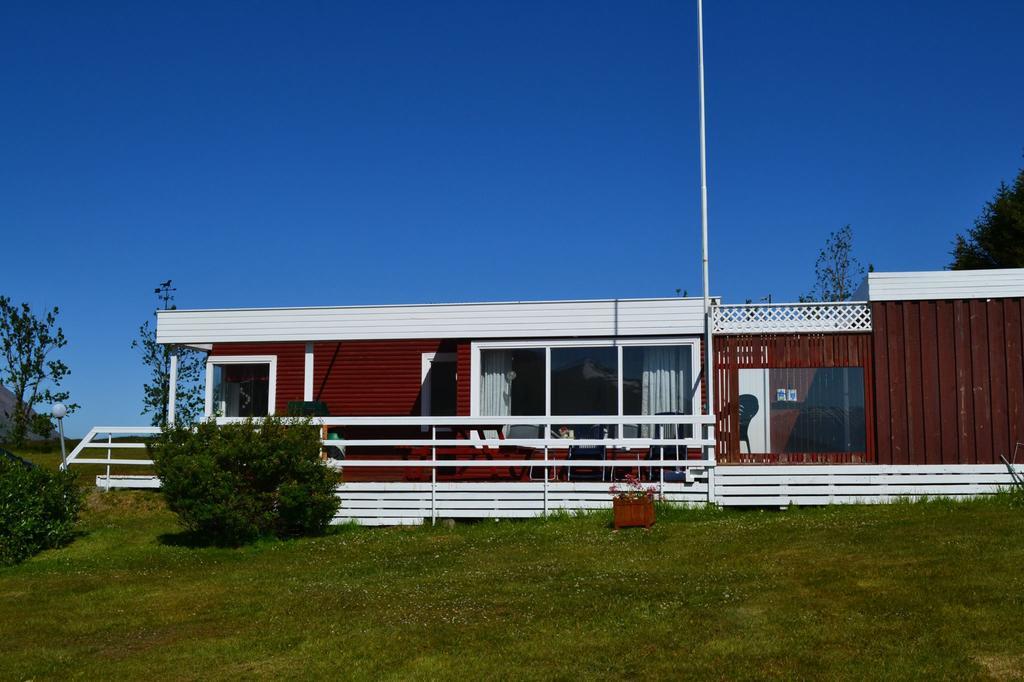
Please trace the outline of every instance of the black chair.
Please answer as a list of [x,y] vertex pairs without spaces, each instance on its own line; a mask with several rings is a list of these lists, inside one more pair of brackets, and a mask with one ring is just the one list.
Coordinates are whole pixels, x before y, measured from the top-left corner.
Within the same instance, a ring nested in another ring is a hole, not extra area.
[[755,417],[759,410],[759,402],[756,396],[752,394],[741,394],[739,397],[739,428],[740,440],[746,443],[747,449],[747,454],[752,453],[749,438],[749,427],[753,418]]
[[[578,446],[574,445],[569,447],[567,459],[567,480],[572,481],[602,481],[606,480],[606,468],[585,467],[573,469],[572,464],[573,460],[606,460],[606,446],[602,445],[590,446]],[[576,426],[574,435],[576,439],[597,440],[605,438],[606,430],[603,425],[595,425],[591,426]]]

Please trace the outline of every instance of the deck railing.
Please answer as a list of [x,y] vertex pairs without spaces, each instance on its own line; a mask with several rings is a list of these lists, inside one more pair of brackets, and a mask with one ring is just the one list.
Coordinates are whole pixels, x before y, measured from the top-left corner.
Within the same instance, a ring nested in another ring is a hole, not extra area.
[[[431,483],[436,483],[438,469],[455,465],[462,469],[508,467],[541,470],[546,483],[553,468],[567,466],[590,469],[620,469],[633,465],[661,472],[658,478],[662,484],[665,469],[689,470],[694,468],[705,469],[714,466],[714,417],[706,415],[608,416],[585,416],[529,417],[318,417],[311,420],[326,431],[333,427],[372,427],[380,429],[376,437],[323,439],[324,448],[369,448],[383,451],[372,459],[348,458],[328,459],[328,465],[338,468],[397,468],[430,470]],[[106,486],[111,484],[110,467],[152,467],[152,459],[115,457],[114,452],[147,448],[146,439],[161,433],[159,427],[100,426],[90,430],[67,458],[67,465],[106,465]],[[577,438],[555,436],[555,428],[597,424],[615,428],[616,435],[606,438]],[[483,459],[438,459],[438,448],[457,449],[465,456],[515,447],[520,456]],[[677,437],[623,437],[621,428],[626,425],[647,426],[675,426]],[[602,446],[613,455],[603,459],[574,459],[569,462],[557,453],[566,453],[570,448]],[[499,435],[506,426],[535,425],[545,437],[533,438],[509,438]],[[625,451],[635,453],[648,451],[659,446],[659,458],[625,459],[614,456]],[[422,427],[414,435],[397,436],[387,433],[395,427]],[[403,449],[429,449],[429,457],[411,457]],[[106,450],[105,458],[83,456],[87,450]],[[681,455],[666,460],[664,450],[674,446]],[[237,418],[217,418],[218,425],[245,420]],[[691,451],[700,451],[700,459],[686,458]],[[523,449],[536,456],[523,457]]]

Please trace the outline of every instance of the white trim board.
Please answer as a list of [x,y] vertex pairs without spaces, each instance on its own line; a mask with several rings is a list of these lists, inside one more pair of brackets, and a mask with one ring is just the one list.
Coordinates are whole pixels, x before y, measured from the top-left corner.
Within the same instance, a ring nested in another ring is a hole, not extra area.
[[192,344],[220,342],[385,340],[397,339],[601,337],[702,334],[704,326],[703,302],[698,298],[666,298],[662,299],[617,299],[605,300],[354,307],[240,309],[230,310],[179,310],[157,311],[157,341],[164,344]]
[[881,272],[869,273],[865,281],[854,295],[854,299],[865,299],[873,301],[978,299],[1024,297],[1024,268],[960,271],[911,272]]

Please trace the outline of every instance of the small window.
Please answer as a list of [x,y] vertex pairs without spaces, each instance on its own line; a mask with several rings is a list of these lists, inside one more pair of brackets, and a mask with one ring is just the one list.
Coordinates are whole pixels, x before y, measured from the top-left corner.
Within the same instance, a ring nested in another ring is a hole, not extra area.
[[270,363],[227,363],[219,364],[213,363],[213,411],[215,415],[229,417],[260,417],[269,415],[270,395]]
[[738,395],[740,451],[746,453],[845,453],[866,451],[866,423],[863,368],[774,368],[770,369],[740,369]]

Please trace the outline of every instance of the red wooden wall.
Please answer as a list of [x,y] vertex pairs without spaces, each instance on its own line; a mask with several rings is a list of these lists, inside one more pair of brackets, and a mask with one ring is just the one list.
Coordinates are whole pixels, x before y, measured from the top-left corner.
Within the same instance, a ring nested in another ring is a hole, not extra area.
[[302,400],[305,365],[305,343],[279,342],[277,343],[234,343],[214,344],[210,355],[218,356],[255,355],[277,355],[277,379],[275,405],[275,413],[281,415],[287,413],[287,402],[295,400]]
[[[751,462],[764,463],[861,463],[874,461],[875,449],[872,424],[873,404],[872,351],[871,334],[776,334],[716,336],[714,342],[716,377],[716,458],[723,463]],[[744,368],[814,368],[818,367],[864,367],[867,453],[748,454],[740,452],[739,427],[739,369]]]
[[872,304],[875,371],[877,379],[876,418],[879,463],[890,464],[999,463],[999,455],[1012,456],[1015,444],[1024,439],[1024,368],[1022,364],[1022,342],[1024,317],[1021,298],[960,300],[877,302]]
[[[420,414],[420,393],[422,377],[422,353],[457,353],[457,397],[459,414],[469,415],[470,389],[470,345],[469,341],[427,340],[375,340],[369,341],[314,342],[314,399],[325,401],[331,415],[360,416],[414,416]],[[215,344],[211,355],[277,355],[278,367],[275,408],[276,414],[286,414],[288,401],[302,401],[305,366],[305,342],[281,342],[277,343],[239,343]]]

